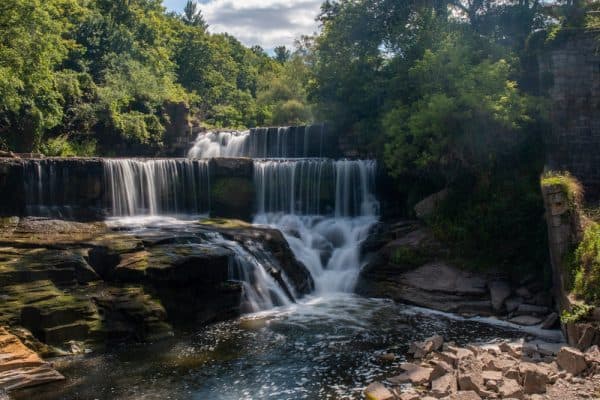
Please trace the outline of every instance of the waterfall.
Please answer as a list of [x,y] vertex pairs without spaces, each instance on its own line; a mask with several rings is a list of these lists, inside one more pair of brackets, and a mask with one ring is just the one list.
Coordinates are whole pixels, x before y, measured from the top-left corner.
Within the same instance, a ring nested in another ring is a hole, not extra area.
[[377,223],[378,203],[374,194],[375,184],[376,162],[372,160],[297,159],[293,160],[256,160],[254,176],[258,208],[254,223],[274,226],[282,231],[295,255],[309,270],[315,282],[315,293],[322,294],[337,292],[348,292],[353,290],[361,265],[361,243],[367,238],[373,224]]
[[[243,312],[255,312],[270,309],[276,306],[289,305],[295,300],[289,289],[290,285],[286,281],[285,276],[277,266],[277,262],[273,258],[259,243],[248,240],[241,244],[235,241],[225,239],[220,233],[212,232],[205,235],[206,239],[213,243],[231,250],[234,255],[229,261],[229,279],[242,284],[242,301],[241,308]],[[281,277],[276,280],[273,276]]]
[[366,215],[376,215],[378,204],[374,195],[374,187],[376,167],[376,162],[372,160],[340,160],[336,161],[327,159],[298,159],[294,160],[254,160],[254,179],[257,196],[258,214],[277,213],[285,213],[303,215],[333,214],[337,217],[346,217]]
[[49,216],[54,214],[62,216],[70,214],[70,207],[71,199],[66,195],[66,191],[57,191],[56,184],[59,180],[64,184],[68,181],[69,169],[57,165],[51,160],[34,160],[36,161],[26,163],[24,167],[25,203],[26,210],[28,215]]
[[310,125],[298,127],[253,128],[244,132],[228,131],[210,131],[199,134],[188,154],[188,158],[234,157],[275,158],[322,157],[325,132],[325,125]]
[[150,215],[167,214],[197,214],[206,213],[209,209],[209,176],[208,161],[181,159],[146,160],[126,159],[108,159],[103,161],[106,185],[109,194],[112,216]]

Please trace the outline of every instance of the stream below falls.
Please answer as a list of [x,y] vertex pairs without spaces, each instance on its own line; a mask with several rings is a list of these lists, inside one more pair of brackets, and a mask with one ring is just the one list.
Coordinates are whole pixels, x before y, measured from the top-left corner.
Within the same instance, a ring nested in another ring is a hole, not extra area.
[[[435,313],[385,300],[360,298],[354,294],[339,294],[308,298],[299,303],[245,316],[235,320],[218,323],[193,332],[181,332],[174,338],[153,344],[118,346],[100,354],[81,355],[73,359],[56,360],[56,366],[66,377],[67,381],[15,393],[14,400],[105,400],[172,399],[176,400],[301,399],[359,399],[366,385],[374,380],[391,376],[397,371],[410,342],[423,339],[435,333],[461,344],[469,342],[523,337],[522,331],[488,323]],[[391,351],[399,356],[394,363],[383,363],[378,356]]]

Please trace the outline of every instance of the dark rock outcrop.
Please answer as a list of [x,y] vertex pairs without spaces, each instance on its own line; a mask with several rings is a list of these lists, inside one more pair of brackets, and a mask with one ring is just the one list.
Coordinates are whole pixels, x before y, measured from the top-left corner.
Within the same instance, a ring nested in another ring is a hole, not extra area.
[[356,292],[365,296],[390,298],[397,301],[448,312],[483,315],[501,315],[508,319],[515,317],[514,322],[519,323],[522,319],[525,325],[530,324],[531,315],[539,316],[535,323],[542,322],[544,316],[551,313],[551,308],[533,304],[543,293],[534,280],[527,285],[536,295],[531,294],[525,299],[514,296],[518,286],[510,282],[507,277],[499,273],[470,271],[464,268],[460,268],[451,261],[451,253],[434,236],[428,228],[416,221],[406,221],[390,225],[377,227],[371,238],[363,244],[363,251],[370,253],[370,260],[361,271]]
[[208,220],[205,224],[189,223],[183,230],[176,227],[152,227],[142,231],[112,230],[102,223],[85,223],[33,218],[12,218],[4,220],[0,233],[0,325],[25,327],[44,343],[65,347],[72,341],[84,341],[96,344],[116,340],[152,340],[171,335],[175,326],[194,325],[234,317],[240,314],[242,287],[238,282],[231,281],[230,264],[234,253],[214,237],[216,231],[225,238],[237,242],[254,255],[262,257],[261,262],[288,293],[304,294],[311,290],[313,282],[306,268],[295,259],[283,235],[275,229],[257,228],[240,221],[224,220]]

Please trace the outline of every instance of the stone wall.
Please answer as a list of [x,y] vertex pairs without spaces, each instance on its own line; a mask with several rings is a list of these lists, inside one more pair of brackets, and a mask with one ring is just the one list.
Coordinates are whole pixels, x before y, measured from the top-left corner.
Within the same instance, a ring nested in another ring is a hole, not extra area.
[[[564,187],[560,185],[541,186],[545,204],[551,261],[553,276],[554,295],[560,311],[572,312],[576,306],[581,303],[570,292],[568,285],[569,276],[568,263],[569,255],[581,240],[584,221],[578,205],[570,202]],[[595,344],[600,344],[600,309],[596,309],[586,318],[580,322],[563,324],[563,332],[569,344],[583,350]]]
[[539,58],[541,86],[546,89],[551,104],[550,109],[551,131],[547,136],[547,165],[551,170],[569,171],[585,185],[587,199],[594,201],[600,199],[600,43],[596,34],[575,33],[551,45]]

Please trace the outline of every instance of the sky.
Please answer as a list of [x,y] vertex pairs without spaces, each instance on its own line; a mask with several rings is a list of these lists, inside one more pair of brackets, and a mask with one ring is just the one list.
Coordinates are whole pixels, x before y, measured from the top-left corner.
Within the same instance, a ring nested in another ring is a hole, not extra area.
[[[258,45],[262,46],[265,50],[270,51],[275,47],[281,45],[292,47],[295,39],[302,35],[310,35],[318,29],[315,20],[323,0],[200,0],[200,7],[205,19],[210,26],[209,30],[214,33],[229,32],[247,46]],[[164,5],[171,11],[182,12],[187,0],[164,0]]]

